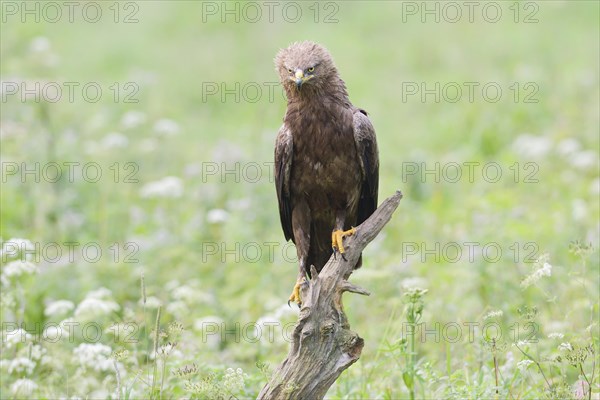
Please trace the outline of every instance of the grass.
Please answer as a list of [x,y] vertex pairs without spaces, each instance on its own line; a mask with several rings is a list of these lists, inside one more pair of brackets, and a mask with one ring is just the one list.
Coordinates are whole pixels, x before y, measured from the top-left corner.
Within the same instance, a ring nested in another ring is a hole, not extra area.
[[[287,335],[297,315],[284,305],[296,275],[295,251],[283,242],[270,168],[274,139],[286,106],[277,88],[272,99],[266,94],[277,80],[272,60],[277,50],[296,40],[313,39],[331,50],[354,104],[368,110],[378,134],[381,164],[380,198],[401,189],[406,197],[384,233],[365,251],[363,268],[352,275],[353,282],[372,291],[372,297],[347,296],[344,300],[352,328],[366,341],[361,360],[342,375],[327,394],[331,399],[402,398],[598,398],[599,171],[598,2],[538,2],[537,23],[514,23],[513,4],[525,13],[530,2],[500,2],[504,16],[496,24],[482,20],[438,23],[403,14],[403,2],[321,4],[317,24],[311,3],[302,3],[303,18],[292,24],[276,13],[273,22],[239,23],[202,14],[201,3],[140,2],[135,24],[114,23],[110,3],[102,3],[104,17],[94,25],[77,16],[74,22],[37,22],[9,16],[2,26],[0,74],[5,95],[8,82],[77,82],[74,100],[46,101],[7,94],[2,103],[2,176],[0,236],[3,240],[1,304],[2,340],[0,398],[253,398],[288,351]],[[406,311],[406,294],[426,288],[419,317]],[[94,82],[102,88],[100,101],[88,102],[80,88]],[[432,90],[439,81],[439,97],[406,94],[407,84]],[[487,101],[480,89],[491,83],[503,89],[499,102]],[[13,238],[26,238],[34,249],[27,256],[15,250]],[[256,101],[241,89],[249,83],[263,91]],[[59,163],[63,176],[52,180],[52,162]],[[468,81],[478,83],[472,102],[467,96]],[[39,181],[22,170],[34,168],[40,162]],[[460,101],[450,102],[455,86],[463,90]],[[321,22],[333,10],[338,23]],[[214,83],[220,92],[209,96],[206,86]],[[455,181],[456,164],[463,176]]]

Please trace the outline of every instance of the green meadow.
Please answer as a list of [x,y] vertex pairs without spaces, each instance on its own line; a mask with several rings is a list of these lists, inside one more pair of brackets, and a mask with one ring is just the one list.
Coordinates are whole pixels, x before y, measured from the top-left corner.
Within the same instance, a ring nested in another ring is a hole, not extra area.
[[599,113],[600,3],[592,1],[403,2],[399,1],[303,2],[165,1],[37,2],[2,1],[0,52],[1,108],[1,302],[0,398],[57,399],[254,399],[287,353],[298,310],[285,304],[298,273],[295,248],[285,241],[279,220],[273,173],[273,145],[287,105],[272,61],[277,51],[295,41],[314,40],[331,52],[354,105],[366,109],[377,132],[380,156],[379,202],[401,189],[405,196],[391,221],[365,251],[363,265],[350,280],[373,293],[368,297],[346,294],[344,302],[350,325],[366,342],[360,360],[343,373],[328,392],[327,399],[599,399],[600,387],[599,331],[600,159]]

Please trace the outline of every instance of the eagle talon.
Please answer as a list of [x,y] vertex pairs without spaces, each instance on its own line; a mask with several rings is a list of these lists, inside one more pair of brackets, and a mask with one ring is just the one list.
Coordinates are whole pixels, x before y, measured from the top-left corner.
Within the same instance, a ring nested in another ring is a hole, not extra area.
[[302,303],[300,295],[300,288],[301,286],[306,284],[307,282],[306,278],[304,277],[303,277],[297,281],[289,298],[287,303],[289,308],[291,308],[290,303],[293,302],[297,304],[300,309],[302,304]]
[[334,257],[335,260],[336,251],[341,254],[344,261],[348,261],[347,260],[344,255],[345,251],[343,244],[343,240],[345,237],[354,235],[356,233],[356,229],[353,227],[347,231],[337,230],[332,231],[332,245]]

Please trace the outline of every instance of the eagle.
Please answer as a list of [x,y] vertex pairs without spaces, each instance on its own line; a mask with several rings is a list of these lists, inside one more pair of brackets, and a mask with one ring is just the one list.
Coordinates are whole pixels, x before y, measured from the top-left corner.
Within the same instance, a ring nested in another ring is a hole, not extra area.
[[[294,302],[301,306],[300,287],[310,279],[310,268],[313,264],[319,273],[332,255],[339,253],[345,260],[343,239],[355,233],[355,227],[367,219],[377,207],[379,172],[379,158],[375,132],[366,111],[351,104],[345,84],[341,78],[330,54],[324,47],[311,41],[295,42],[278,53],[275,58],[276,69],[287,98],[287,109],[276,138],[274,174],[281,223],[286,240],[292,240],[296,247],[299,269],[297,280],[288,302]],[[359,268],[362,263],[362,255],[354,267]]]

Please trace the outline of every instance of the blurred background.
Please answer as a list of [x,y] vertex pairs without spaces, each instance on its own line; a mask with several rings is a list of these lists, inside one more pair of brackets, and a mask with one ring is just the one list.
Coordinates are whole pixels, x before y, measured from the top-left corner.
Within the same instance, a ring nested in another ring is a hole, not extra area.
[[327,398],[488,398],[497,394],[502,398],[586,398],[591,385],[598,394],[599,193],[599,3],[586,1],[428,2],[375,1],[331,2],[69,2],[2,2],[1,76],[2,86],[1,138],[2,338],[2,398],[254,398],[286,353],[297,311],[285,305],[296,276],[295,248],[283,240],[272,173],[274,140],[287,105],[272,62],[277,51],[295,41],[314,40],[330,50],[354,104],[367,110],[376,129],[380,151],[380,201],[400,189],[405,196],[391,222],[365,252],[363,268],[352,275],[353,282],[372,291],[372,297],[346,296],[344,300],[351,327],[366,341],[362,356],[332,387]]

